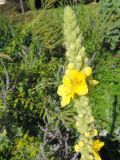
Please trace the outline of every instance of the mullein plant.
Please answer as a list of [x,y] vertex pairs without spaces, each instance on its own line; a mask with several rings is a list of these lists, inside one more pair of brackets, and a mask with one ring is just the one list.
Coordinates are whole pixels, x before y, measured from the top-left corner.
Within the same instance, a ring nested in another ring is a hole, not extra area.
[[94,87],[98,82],[98,81],[93,79],[92,73],[92,69],[88,64],[89,60],[86,54],[85,49],[82,44],[82,35],[80,32],[79,25],[78,27],[76,17],[72,9],[68,6],[67,6],[64,11],[64,32],[66,51],[66,56],[68,63],[65,73],[63,77],[62,84],[58,87],[57,94],[62,97],[61,98],[61,106],[64,107],[71,103],[73,100],[73,107],[75,107],[77,112],[77,116],[75,116],[76,126],[77,129],[80,134],[80,136],[77,141],[77,142],[74,147],[75,151],[76,152],[81,153],[81,160],[101,160],[101,158],[98,152],[103,147],[104,143],[98,139],[94,140],[98,136],[98,132],[95,128],[95,124],[94,126],[95,121],[93,116],[92,115],[91,107],[90,102],[89,96],[88,96],[93,86]]

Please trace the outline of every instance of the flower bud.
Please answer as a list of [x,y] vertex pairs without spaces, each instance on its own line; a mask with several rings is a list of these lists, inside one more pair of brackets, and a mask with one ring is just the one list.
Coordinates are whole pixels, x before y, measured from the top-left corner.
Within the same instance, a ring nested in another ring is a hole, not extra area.
[[84,70],[84,72],[86,75],[87,76],[91,76],[92,74],[92,68],[90,67],[86,67]]
[[83,54],[85,52],[85,48],[83,47],[82,47],[79,52],[79,54]]
[[90,123],[94,122],[94,117],[92,115],[89,120]]
[[79,122],[76,122],[76,126],[78,127],[79,126]]
[[84,133],[85,137],[90,137],[90,132],[86,132]]
[[68,68],[65,72],[65,75],[69,76],[70,72],[70,70]]
[[75,152],[80,152],[80,147],[77,143],[74,147]]
[[91,80],[91,84],[96,85],[100,82],[96,80]]
[[93,131],[94,136],[97,136],[98,134],[98,132],[95,128]]
[[81,148],[84,146],[84,142],[82,141],[81,141],[78,143]]
[[73,63],[69,63],[68,66],[69,71],[70,70],[74,69],[74,64]]
[[76,57],[76,61],[81,62],[82,62],[82,57],[83,56],[79,55]]

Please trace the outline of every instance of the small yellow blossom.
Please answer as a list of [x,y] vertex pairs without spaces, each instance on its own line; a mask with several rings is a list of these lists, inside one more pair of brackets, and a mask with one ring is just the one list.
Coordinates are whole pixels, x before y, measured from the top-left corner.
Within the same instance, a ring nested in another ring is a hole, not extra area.
[[68,69],[66,71],[64,76],[63,77],[63,84],[58,87],[57,94],[62,97],[61,103],[61,107],[62,105],[63,107],[69,104],[71,100],[72,99],[73,99],[75,95],[82,96],[87,95],[88,93],[88,88],[89,88],[88,86],[92,84],[93,85],[95,85],[99,82],[95,80],[93,80],[92,75],[92,71],[91,67],[87,67],[83,70],[85,71],[79,71],[76,69],[74,69],[74,65],[73,63],[69,63],[68,65]]
[[99,155],[98,151],[104,146],[104,142],[103,142],[99,140],[95,140],[93,143],[93,147],[92,145],[93,150],[93,154],[95,158],[95,160],[102,160],[100,156]]
[[69,104],[72,97],[73,100],[75,94],[79,95],[80,96],[86,95],[88,92],[88,88],[86,80],[86,75],[82,72],[75,69],[72,70],[70,70],[69,75],[67,74],[68,75],[64,75],[63,80],[63,84],[58,87],[57,94],[62,97],[61,103],[61,107],[62,105],[63,107]]
[[103,142],[99,140],[95,140],[93,143],[93,149],[97,152],[104,146],[104,142]]

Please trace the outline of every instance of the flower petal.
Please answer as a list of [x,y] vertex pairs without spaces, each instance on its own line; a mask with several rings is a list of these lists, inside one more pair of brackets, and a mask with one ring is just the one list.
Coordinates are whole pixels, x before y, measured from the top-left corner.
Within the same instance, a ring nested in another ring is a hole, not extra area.
[[98,139],[94,141],[93,144],[93,148],[96,152],[100,150],[104,145],[104,142],[103,142]]
[[63,96],[66,92],[66,87],[64,85],[60,85],[58,88],[57,93],[59,96]]
[[95,160],[102,160],[98,153],[99,152],[95,152],[93,149],[93,154],[95,158]]
[[74,64],[73,63],[69,63],[67,67],[69,67],[67,68],[71,70],[74,69]]
[[69,96],[63,96],[61,102],[61,106],[63,107],[69,104],[70,102],[71,97]]
[[77,77],[78,79],[79,72],[75,69],[71,71],[70,74],[70,79],[74,81],[72,82],[76,81]]
[[64,76],[63,79],[63,84],[67,87],[71,87],[71,83],[70,80],[68,76]]
[[88,92],[88,87],[86,83],[84,83],[80,85],[75,88],[75,93],[80,96],[86,95]]

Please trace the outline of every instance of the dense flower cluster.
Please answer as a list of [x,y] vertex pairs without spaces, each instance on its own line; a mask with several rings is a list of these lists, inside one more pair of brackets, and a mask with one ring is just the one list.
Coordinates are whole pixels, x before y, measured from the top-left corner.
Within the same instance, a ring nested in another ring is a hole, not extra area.
[[75,15],[73,11],[70,7],[66,7],[64,13],[64,32],[66,49],[67,49],[66,53],[66,57],[69,63],[63,77],[62,84],[58,87],[57,94],[62,97],[61,98],[61,106],[63,107],[67,105],[73,100],[73,107],[76,109],[77,113],[75,117],[74,116],[76,123],[76,128],[79,133],[80,133],[80,137],[78,138],[77,143],[74,148],[76,152],[80,152],[81,154],[81,160],[101,160],[101,159],[98,152],[102,147],[104,143],[98,140],[94,141],[94,137],[98,136],[98,132],[95,128],[94,122],[95,122],[94,118],[92,115],[90,100],[88,96],[90,92],[92,87],[97,84],[98,84],[98,81],[93,79],[92,72],[92,68],[88,66],[88,64],[89,60],[85,51],[85,49],[82,45],[82,35],[80,32],[79,26],[77,25],[77,21]]

